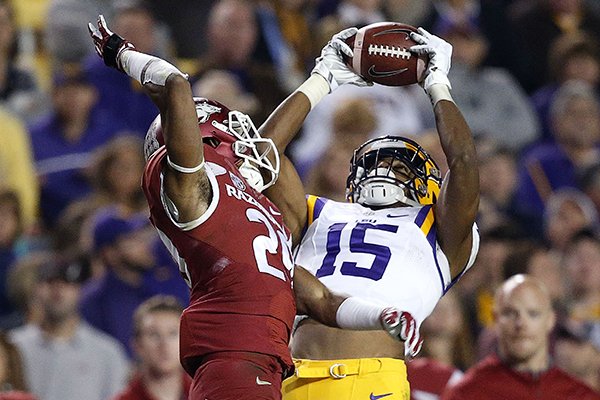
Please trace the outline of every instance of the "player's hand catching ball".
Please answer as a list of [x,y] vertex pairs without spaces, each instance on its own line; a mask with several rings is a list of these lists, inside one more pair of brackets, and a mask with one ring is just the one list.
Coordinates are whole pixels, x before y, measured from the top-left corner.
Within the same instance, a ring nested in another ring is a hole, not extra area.
[[429,62],[425,74],[425,78],[421,84],[427,93],[430,87],[436,84],[443,84],[451,88],[447,75],[451,67],[452,45],[437,36],[431,34],[422,28],[418,28],[417,32],[410,33],[411,38],[418,44],[409,48],[410,51],[420,55],[429,55]]
[[356,34],[358,28],[348,28],[333,36],[326,46],[322,50],[320,57],[316,59],[316,64],[312,72],[320,75],[327,80],[331,92],[341,85],[349,83],[359,86],[370,86],[373,84],[366,81],[347,66],[342,57],[342,53],[348,57],[352,57],[352,50],[345,40]]
[[400,311],[393,307],[390,307],[383,310],[380,317],[380,320],[385,330],[395,339],[404,341],[405,349],[405,356],[407,360],[415,357],[421,349],[423,341],[421,337],[414,317],[408,312],[404,311]]

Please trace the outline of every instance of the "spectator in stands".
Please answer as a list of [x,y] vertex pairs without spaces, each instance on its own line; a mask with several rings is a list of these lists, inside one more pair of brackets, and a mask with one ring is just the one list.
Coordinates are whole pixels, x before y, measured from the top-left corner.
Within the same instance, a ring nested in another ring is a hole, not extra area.
[[590,340],[588,331],[582,325],[569,324],[571,325],[564,324],[556,330],[554,337],[553,354],[554,360],[557,366],[573,376],[581,380],[597,392],[600,393],[600,345],[596,345]]
[[17,258],[17,242],[21,235],[23,230],[23,223],[21,209],[19,199],[14,191],[6,190],[0,190],[0,231],[0,331],[14,327],[15,321],[19,320],[17,307],[9,298],[8,293],[7,280],[10,269]]
[[570,319],[587,327],[592,333],[590,339],[596,344],[600,346],[600,240],[597,233],[587,230],[583,230],[574,236],[565,250],[564,254],[563,267],[566,273],[566,279],[568,286],[567,306]]
[[27,324],[10,332],[10,338],[18,347],[23,357],[26,379],[32,392],[42,400],[105,400],[113,395],[124,386],[127,377],[128,365],[125,353],[117,341],[91,327],[81,320],[78,308],[81,286],[86,274],[80,264],[56,259],[47,259],[45,264],[39,269],[35,290],[42,308],[41,322]]
[[421,1],[423,0],[404,0],[400,1],[394,0],[384,0],[383,4],[390,21],[400,21],[415,26],[423,26],[423,21],[427,15],[431,12],[434,6],[432,0]]
[[[87,41],[88,33],[84,23],[82,28],[81,20],[86,21],[102,13],[108,18],[112,19],[123,8],[134,8],[139,6],[146,0],[40,0],[47,3],[44,23],[44,41],[43,45],[51,57],[51,65],[79,65],[88,56],[94,52]],[[131,25],[130,29],[140,28]]]
[[22,358],[18,349],[8,338],[4,332],[0,331],[0,399],[15,400],[36,400],[33,396],[27,393],[27,387],[23,369]]
[[39,115],[39,109],[43,108],[39,99],[41,94],[34,76],[31,72],[17,66],[18,47],[17,42],[17,34],[13,11],[9,0],[0,0],[0,104],[15,114],[24,121],[29,121],[34,117]]
[[192,80],[194,82],[201,78],[206,72],[216,69],[223,69],[232,73],[236,76],[244,91],[251,93],[259,99],[259,107],[253,120],[255,125],[259,126],[284,98],[287,93],[282,89],[277,78],[277,73],[272,63],[258,60],[252,57],[257,45],[259,25],[257,21],[255,3],[239,0],[219,0],[210,11],[206,38],[208,49],[199,57],[197,71]]
[[539,122],[526,94],[516,79],[504,68],[493,67],[482,65],[489,50],[489,42],[475,24],[468,22],[462,25],[448,24],[437,33],[453,45],[452,68],[448,76],[453,85],[453,96],[473,132],[493,139],[500,145],[516,153],[537,138],[539,133]]
[[525,260],[525,273],[542,282],[547,289],[551,299],[554,309],[558,312],[563,313],[565,309],[565,299],[567,291],[567,283],[564,277],[564,271],[561,264],[561,252],[542,244],[538,244],[527,250],[522,255]]
[[85,175],[85,171],[90,165],[94,151],[122,131],[123,126],[116,117],[93,108],[97,101],[97,92],[84,75],[77,72],[60,71],[55,75],[52,95],[53,111],[29,128],[38,176],[41,182],[41,192],[40,203],[42,218],[47,228],[53,228],[58,217],[68,204],[90,193],[91,187]]
[[217,101],[231,108],[249,115],[253,119],[260,110],[260,103],[256,95],[245,90],[242,86],[237,76],[233,73],[227,70],[213,69],[203,74],[193,85],[192,90],[194,96],[202,97]]
[[546,400],[561,399],[596,400],[600,399],[600,395],[579,381],[573,378],[552,364],[549,348],[550,335],[556,319],[546,288],[538,281],[526,275],[515,275],[504,282],[495,294],[494,303],[495,323],[499,347],[497,355],[490,355],[468,370],[460,381],[446,390],[441,398],[445,400],[461,399],[465,400],[486,398],[490,400],[499,399],[525,399],[542,398]]
[[17,327],[28,324],[40,324],[44,313],[42,305],[36,290],[41,266],[46,264],[50,258],[54,257],[55,253],[47,251],[31,251],[16,260],[10,268],[7,278],[7,296],[15,306],[18,312],[14,327]]
[[578,32],[576,33],[564,33],[556,38],[549,49],[548,60],[548,80],[546,84],[535,91],[531,96],[531,100],[538,116],[541,127],[541,140],[548,142],[553,142],[550,115],[550,106],[558,90],[563,83],[572,80],[581,80],[593,86],[598,94],[600,79],[600,45],[597,38]]
[[503,224],[481,232],[481,243],[478,255],[473,268],[456,286],[467,312],[467,319],[471,332],[472,337],[477,338],[484,329],[490,327],[493,323],[493,296],[495,291],[504,279],[504,265],[507,259],[515,250],[523,239],[523,234],[517,225]]
[[600,220],[594,204],[585,194],[578,190],[573,188],[562,188],[551,194],[548,199],[544,212],[544,236],[551,247],[558,251],[562,251],[571,241],[576,234],[582,230],[587,229],[592,231],[600,229]]
[[555,143],[536,145],[522,157],[519,167],[519,175],[516,202],[517,211],[532,234],[541,236],[542,220],[545,204],[552,192],[563,187],[578,187],[580,179],[592,168],[600,162],[600,104],[591,86],[583,81],[571,81],[562,85],[555,97],[551,109],[552,127]]
[[[147,211],[147,204],[144,199],[140,184],[140,178],[143,172],[144,161],[142,151],[142,142],[137,136],[124,134],[116,137],[94,151],[93,160],[86,174],[92,183],[92,192],[83,198],[70,203],[58,218],[51,238],[53,247],[62,254],[74,257],[88,258],[93,247],[87,224],[92,220],[92,216],[102,208],[109,207],[117,208],[124,215],[128,216]],[[92,275],[98,277],[104,273],[100,263],[92,263]]]
[[584,192],[593,202],[597,212],[600,213],[600,164],[587,170],[581,179],[581,188]]
[[431,32],[444,32],[451,26],[474,26],[486,43],[487,50],[481,63],[485,66],[498,67],[506,69],[519,80],[524,71],[525,66],[521,60],[523,49],[520,39],[511,29],[507,29],[508,23],[508,16],[505,7],[497,0],[428,0],[431,4],[429,11],[418,24]]
[[353,26],[360,27],[370,24],[387,20],[386,15],[383,9],[383,0],[371,0],[367,1],[355,0],[341,0],[337,2],[334,13],[327,17],[338,21],[340,29]]
[[93,255],[104,267],[103,276],[87,285],[82,296],[81,308],[84,318],[92,325],[119,340],[128,351],[129,356],[133,354],[131,346],[132,327],[132,317],[136,308],[144,301],[156,294],[174,294],[184,305],[189,302],[187,286],[180,276],[177,268],[173,262],[166,265],[157,263],[156,249],[165,247],[157,245],[156,235],[145,215],[124,216],[118,209],[111,207],[99,211],[92,217]]
[[126,389],[114,398],[114,400],[187,399],[192,379],[182,369],[179,359],[179,320],[183,308],[176,298],[169,296],[154,296],[141,304],[136,310],[133,317],[133,347],[137,361],[136,374]]
[[422,334],[427,343],[423,348],[421,356],[407,364],[407,370],[411,391],[411,400],[437,400],[447,386],[459,380],[463,375],[461,370],[468,368],[474,361],[474,355],[473,338],[468,327],[465,314],[457,291],[449,291],[444,295],[431,314],[424,322],[421,328]]
[[2,144],[0,148],[0,187],[14,191],[17,195],[21,204],[24,224],[27,230],[32,228],[37,221],[39,198],[39,189],[33,157],[30,139],[22,122],[17,118],[0,107],[0,140]]
[[520,224],[520,220],[514,209],[515,196],[517,187],[517,156],[507,148],[498,145],[495,141],[480,137],[476,142],[480,174],[480,210],[478,220],[480,230],[485,231],[503,224]]
[[90,178],[94,189],[90,197],[84,200],[93,204],[96,209],[110,205],[117,207],[126,215],[134,214],[147,211],[147,205],[141,188],[140,181],[145,163],[143,153],[143,141],[134,135],[126,135],[122,134],[108,142],[97,150],[94,155],[94,160],[90,169]]
[[[563,33],[585,32],[596,40],[600,40],[600,13],[597,7],[592,6],[592,2],[584,0],[571,0],[567,1],[553,0],[520,0],[515,3],[510,13],[511,23],[504,26],[498,37],[503,40],[503,33],[515,32],[524,51],[518,54],[525,64],[524,72],[521,76],[520,82],[528,93],[532,93],[550,80],[548,58],[549,50],[553,41]],[[514,54],[508,57],[514,58]]]
[[258,19],[260,33],[257,48],[254,55],[255,58],[263,58],[274,66],[280,86],[287,92],[291,92],[303,82],[314,60],[313,51],[313,33],[309,25],[309,15],[305,12],[308,0],[270,0],[257,2],[256,14]]
[[208,12],[218,0],[181,0],[175,1],[153,0],[145,0],[145,4],[149,7],[155,16],[167,27],[172,39],[175,53],[180,60],[190,61],[200,56],[206,49],[207,45],[206,40],[197,40],[206,36],[206,29],[208,18]]
[[423,350],[423,355],[438,361],[446,365],[454,367],[460,370],[464,370],[471,366],[475,360],[475,355],[474,340],[468,327],[465,313],[458,292],[448,291],[436,306],[433,312],[424,322],[421,328],[422,334],[427,343]]
[[[88,80],[97,89],[99,96],[97,109],[102,111],[123,122],[125,129],[136,134],[143,139],[148,127],[158,114],[158,110],[151,101],[142,91],[141,85],[127,76],[105,66],[102,59],[93,54],[84,61],[84,71]],[[140,51],[167,59],[169,58],[160,34],[160,26],[150,11],[140,2],[132,1],[115,8],[113,20],[111,24],[116,32],[119,32],[132,40]],[[86,46],[91,47],[88,42],[89,36],[86,30]],[[94,20],[95,16],[88,20]]]

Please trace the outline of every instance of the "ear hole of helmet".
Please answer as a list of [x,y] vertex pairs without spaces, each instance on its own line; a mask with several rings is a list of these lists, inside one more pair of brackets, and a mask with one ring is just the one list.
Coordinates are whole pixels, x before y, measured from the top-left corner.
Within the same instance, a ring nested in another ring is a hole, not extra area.
[[221,143],[217,138],[211,137],[203,137],[202,139],[204,144],[206,144],[213,148],[217,148],[217,146]]

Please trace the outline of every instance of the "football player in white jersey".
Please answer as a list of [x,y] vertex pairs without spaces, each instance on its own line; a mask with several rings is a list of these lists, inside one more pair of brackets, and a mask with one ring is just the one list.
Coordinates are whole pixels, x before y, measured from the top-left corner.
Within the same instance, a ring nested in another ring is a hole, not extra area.
[[[475,223],[479,200],[479,180],[475,149],[470,130],[450,94],[451,86],[447,76],[451,61],[452,45],[420,28],[410,36],[418,43],[409,50],[429,57],[426,75],[421,85],[431,100],[439,136],[450,169],[443,179],[436,164],[418,144],[405,138],[389,136],[368,141],[355,151],[347,184],[348,202],[342,203],[312,196],[306,197],[302,184],[291,162],[284,155],[284,151],[299,129],[306,116],[322,97],[342,84],[368,85],[363,79],[348,68],[342,60],[342,52],[351,57],[352,51],[343,40],[357,32],[354,27],[336,34],[324,48],[310,77],[283,102],[259,130],[262,136],[273,139],[282,159],[279,181],[265,193],[283,212],[285,222],[292,231],[296,252],[296,262],[306,267],[331,289],[385,304],[392,304],[411,313],[420,325],[443,295],[472,265],[478,250],[479,238]],[[418,353],[419,347],[410,342],[403,346],[385,333],[350,331],[327,327],[308,317],[299,321],[292,340],[292,351],[296,365],[296,374],[283,383],[283,399],[410,399],[404,360]],[[358,302],[345,302],[344,307],[359,307]]]

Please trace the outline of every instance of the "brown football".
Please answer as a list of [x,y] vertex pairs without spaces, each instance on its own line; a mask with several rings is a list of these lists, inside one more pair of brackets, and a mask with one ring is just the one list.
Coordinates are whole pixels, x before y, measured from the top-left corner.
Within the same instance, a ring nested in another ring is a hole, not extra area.
[[421,82],[428,60],[426,56],[420,56],[407,50],[417,43],[411,39],[410,33],[416,31],[416,28],[410,25],[394,22],[382,22],[368,25],[358,30],[356,34],[345,40],[353,52],[353,57],[344,57],[345,61],[349,67],[366,80],[388,86],[403,86]]

